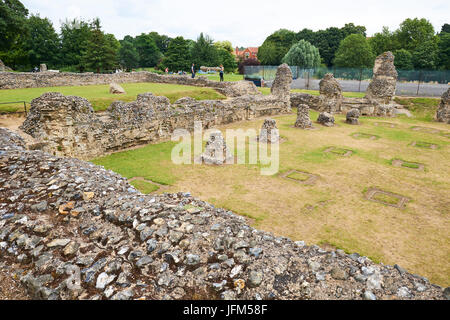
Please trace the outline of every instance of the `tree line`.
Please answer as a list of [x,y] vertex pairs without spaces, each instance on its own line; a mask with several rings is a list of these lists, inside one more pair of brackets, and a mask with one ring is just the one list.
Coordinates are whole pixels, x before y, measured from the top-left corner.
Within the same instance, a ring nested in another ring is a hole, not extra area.
[[233,49],[230,41],[221,41],[215,42],[207,35],[201,33],[196,40],[185,39],[180,36],[173,39],[165,35],[161,35],[156,32],[144,33],[134,37],[129,35],[118,41],[113,34],[105,33],[102,29],[100,19],[85,21],[81,19],[65,20],[62,24],[58,34],[49,18],[42,18],[38,15],[31,15],[22,3],[18,0],[0,0],[0,58],[7,66],[20,71],[28,71],[42,63],[46,63],[49,68],[58,69],[65,71],[79,71],[110,72],[118,68],[128,69],[155,67],[161,70],[167,69],[172,72],[189,71],[191,64],[195,63],[197,69],[201,66],[224,66],[225,71],[234,71],[237,67],[237,63],[233,55]]
[[435,32],[433,25],[427,19],[409,18],[402,22],[397,30],[391,31],[386,27],[372,37],[366,38],[366,28],[349,23],[342,28],[331,27],[324,30],[314,31],[306,29],[296,32],[285,29],[281,29],[268,36],[259,48],[258,57],[262,65],[278,65],[283,62],[293,65],[308,67],[326,66],[347,67],[357,68],[372,67],[374,59],[377,55],[387,51],[392,51],[395,56],[395,64],[397,68],[406,70],[415,69],[450,70],[450,24],[444,24],[439,33]]

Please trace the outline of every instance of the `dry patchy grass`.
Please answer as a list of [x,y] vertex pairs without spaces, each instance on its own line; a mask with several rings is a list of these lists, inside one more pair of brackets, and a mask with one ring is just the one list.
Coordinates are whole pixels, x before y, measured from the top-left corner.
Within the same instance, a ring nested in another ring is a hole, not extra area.
[[[129,165],[141,175],[150,177],[165,176],[169,185],[167,192],[189,191],[195,196],[250,218],[255,227],[297,240],[304,240],[308,243],[324,244],[368,256],[375,261],[391,265],[397,263],[411,272],[426,276],[433,282],[445,286],[450,285],[450,270],[448,260],[450,253],[449,221],[450,203],[448,199],[450,175],[448,164],[450,157],[450,140],[443,135],[411,130],[411,124],[403,118],[388,119],[397,127],[380,127],[372,124],[380,119],[364,117],[360,126],[343,124],[344,116],[336,116],[337,126],[330,128],[316,125],[317,130],[303,130],[290,127],[295,121],[295,115],[276,116],[280,133],[286,140],[280,147],[280,173],[272,176],[260,175],[260,165],[229,165],[219,166],[197,165],[175,165],[170,162],[170,150],[172,142],[150,145],[140,149],[128,151],[124,157],[122,152],[95,161],[100,164],[106,164],[110,169],[126,173],[130,179],[134,173],[123,169]],[[411,198],[404,209],[397,208],[366,200],[364,194],[371,186]],[[281,173],[290,170],[296,170],[318,175],[318,180],[312,185],[301,184],[294,180],[282,178]],[[425,164],[428,170],[422,171],[392,166],[391,161],[395,158]],[[258,119],[253,121],[234,123],[219,128],[260,129],[264,119]],[[355,151],[350,158],[324,151],[329,145]],[[423,149],[410,146],[411,141],[427,141],[441,146],[439,150]],[[356,139],[351,136],[355,131],[378,136],[378,140]],[[424,126],[447,131],[446,125],[437,123],[421,123]],[[317,112],[311,112],[311,119],[317,118]],[[158,161],[151,160],[156,154]],[[114,157],[120,160],[117,164]]]

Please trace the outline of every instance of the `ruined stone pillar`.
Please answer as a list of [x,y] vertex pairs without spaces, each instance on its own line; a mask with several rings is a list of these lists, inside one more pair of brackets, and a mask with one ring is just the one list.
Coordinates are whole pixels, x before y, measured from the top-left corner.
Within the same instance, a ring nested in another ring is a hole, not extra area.
[[441,101],[436,113],[436,120],[439,122],[443,122],[449,124],[450,124],[450,88],[445,92],[444,92],[441,98]]
[[380,104],[390,104],[392,101],[395,94],[396,87],[396,83],[398,75],[394,63],[394,55],[389,51],[380,55],[376,58],[373,70],[373,77],[367,89],[365,97],[366,98]]
[[312,123],[309,116],[309,106],[305,104],[301,104],[298,106],[297,113],[297,118],[295,123],[294,126],[303,129],[312,128]]
[[276,121],[273,119],[265,119],[265,120],[262,126],[258,139],[260,142],[269,143],[274,143],[278,142],[280,138],[279,135],[279,131],[276,125]]
[[320,94],[318,103],[317,110],[327,112],[332,114],[341,111],[342,99],[343,99],[341,87],[339,83],[334,77],[332,73],[327,73],[319,83],[320,90]]

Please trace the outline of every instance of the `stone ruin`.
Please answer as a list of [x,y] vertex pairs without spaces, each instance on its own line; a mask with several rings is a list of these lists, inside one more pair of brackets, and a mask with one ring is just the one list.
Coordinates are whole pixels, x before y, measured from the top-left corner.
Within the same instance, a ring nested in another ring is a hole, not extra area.
[[[245,223],[245,218],[196,198],[187,192],[156,195],[143,195],[131,186],[125,178],[102,167],[73,158],[62,158],[40,151],[25,150],[22,138],[9,130],[0,127],[0,269],[4,276],[14,278],[14,285],[23,290],[25,298],[32,299],[128,300],[141,299],[228,299],[260,300],[275,299],[343,299],[347,300],[434,299],[450,299],[450,289],[431,284],[426,278],[408,272],[399,266],[378,264],[356,253],[347,254],[342,250],[327,250],[256,229]],[[79,282],[73,275],[79,275]]]
[[109,88],[109,92],[112,94],[123,94],[127,93],[125,91],[119,84],[115,83],[111,83]]
[[337,81],[331,74],[326,74],[320,82],[320,93],[319,97],[304,93],[291,93],[291,106],[295,107],[300,104],[306,104],[316,111],[329,113],[346,112],[352,109],[359,109],[361,115],[380,116],[384,117],[389,116],[393,116],[401,111],[396,109],[404,108],[400,105],[396,104],[393,100],[395,94],[397,74],[394,64],[394,55],[390,52],[385,52],[376,58],[373,71],[373,77],[367,90],[364,98],[348,98],[342,97],[341,87]]
[[[79,97],[65,96],[59,93],[45,93],[40,97],[32,100],[31,107],[26,119],[20,128],[35,140],[30,146],[35,149],[39,149],[54,155],[76,157],[80,159],[91,159],[115,151],[142,144],[169,139],[173,131],[180,128],[194,130],[194,121],[201,121],[203,128],[207,129],[217,125],[251,119],[256,117],[287,113],[291,112],[289,93],[290,82],[293,77],[283,75],[284,66],[280,66],[278,76],[283,78],[284,88],[288,91],[283,94],[281,88],[276,91],[278,95],[272,95],[265,96],[259,93],[255,95],[248,94],[223,100],[209,100],[197,101],[191,98],[181,98],[172,105],[168,98],[147,93],[138,95],[137,100],[129,103],[119,101],[113,102],[103,114],[96,114],[88,101]],[[247,82],[242,87],[255,87],[253,83]],[[234,89],[241,84],[235,84]]]
[[297,107],[297,118],[294,127],[304,129],[313,128],[312,123],[310,119],[309,112],[309,106],[305,104],[302,104]]
[[331,73],[327,73],[324,77],[319,83],[319,90],[320,94],[317,109],[317,111],[326,112],[331,114],[340,112],[343,98],[341,86]]
[[200,69],[201,71],[206,72],[213,71],[218,72],[222,69],[219,67],[211,67],[201,66]]
[[211,133],[206,145],[204,153],[202,153],[200,157],[201,161],[207,164],[221,165],[234,159],[228,148],[222,135],[221,131],[218,130]]
[[358,125],[359,123],[359,119],[360,113],[359,109],[354,108],[356,109],[351,109],[351,110],[347,112],[346,117],[346,123],[354,125]]
[[325,126],[331,127],[334,126],[335,122],[334,116],[330,113],[326,112],[321,112],[318,117],[317,122]]
[[40,72],[45,72],[49,69],[47,69],[47,66],[44,62],[44,64],[40,64]]
[[369,85],[366,92],[365,98],[380,104],[391,104],[395,95],[396,85],[398,75],[394,63],[394,55],[389,51],[378,56],[375,60],[373,71],[373,76],[372,80]]
[[290,100],[290,92],[292,80],[293,76],[291,70],[288,65],[284,63],[284,64],[280,65],[277,69],[276,75],[271,87],[271,94],[277,97],[282,100]]
[[261,129],[260,134],[258,137],[258,141],[260,142],[267,143],[276,143],[280,141],[280,138],[279,131],[276,124],[276,120],[272,119],[265,119]]
[[450,124],[450,88],[445,92],[444,92],[441,98],[440,104],[437,110],[436,115],[436,120],[439,122],[443,122],[449,124]]

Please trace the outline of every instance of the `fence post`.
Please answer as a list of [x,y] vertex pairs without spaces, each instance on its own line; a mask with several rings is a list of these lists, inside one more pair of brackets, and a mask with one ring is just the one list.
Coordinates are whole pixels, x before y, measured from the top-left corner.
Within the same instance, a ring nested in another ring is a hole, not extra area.
[[309,90],[309,83],[310,79],[309,81],[310,77],[309,70],[307,72],[307,90]]
[[421,78],[422,72],[423,71],[419,71],[419,78],[418,85],[417,89],[416,96],[418,96],[420,85]]
[[362,77],[362,67],[360,70],[359,85],[358,93],[359,92],[360,92],[361,83]]
[[24,102],[24,108],[25,116],[27,116],[26,102],[24,100],[23,104]]

